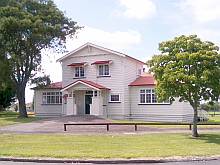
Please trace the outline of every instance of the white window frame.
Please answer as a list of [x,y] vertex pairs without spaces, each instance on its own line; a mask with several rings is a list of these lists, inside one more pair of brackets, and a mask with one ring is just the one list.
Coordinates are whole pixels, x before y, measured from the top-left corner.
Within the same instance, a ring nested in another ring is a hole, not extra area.
[[[154,104],[163,104],[170,105],[170,104],[169,100],[168,102],[158,102],[156,98],[156,96],[155,89],[153,88],[147,88],[143,89],[140,89],[139,92],[139,104],[143,105]],[[142,99],[143,97],[144,101],[143,103],[141,99]]]
[[[110,65],[108,64],[100,64],[102,65],[98,65],[98,76],[102,77],[106,77],[105,76],[107,77],[110,76]],[[106,68],[108,65],[108,74],[106,74]],[[100,67],[102,67],[102,74],[100,74]]]
[[55,91],[57,92],[50,91],[52,92],[47,91],[49,92],[43,92],[42,95],[42,104],[45,105],[54,105],[54,104],[58,105],[62,104],[62,92],[59,92]]
[[[121,103],[121,95],[117,93],[113,93],[109,95],[109,102],[112,103]],[[112,100],[112,96],[115,96],[116,94],[119,98],[120,99],[116,101]]]
[[[77,67],[74,67],[74,78],[84,78],[85,77],[85,67],[84,66],[77,66]],[[79,70],[77,71],[77,69]],[[77,73],[78,72],[78,74]],[[83,71],[83,72],[82,72]],[[78,76],[77,76],[78,75]]]

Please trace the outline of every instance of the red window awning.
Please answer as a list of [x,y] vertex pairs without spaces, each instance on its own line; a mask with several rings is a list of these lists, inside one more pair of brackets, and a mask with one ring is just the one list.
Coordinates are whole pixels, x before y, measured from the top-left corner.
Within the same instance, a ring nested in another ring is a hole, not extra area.
[[77,67],[84,66],[86,63],[87,62],[83,62],[79,63],[73,63],[66,66]]
[[92,64],[92,65],[96,65],[109,64],[113,61],[111,60],[107,60],[105,61],[96,61],[93,63]]

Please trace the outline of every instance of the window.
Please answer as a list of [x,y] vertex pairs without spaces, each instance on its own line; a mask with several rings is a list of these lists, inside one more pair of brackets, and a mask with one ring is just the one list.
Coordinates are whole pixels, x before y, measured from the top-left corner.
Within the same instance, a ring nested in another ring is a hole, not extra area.
[[[156,97],[155,90],[153,89],[141,89],[140,92],[140,103],[143,104],[148,104],[159,103],[157,100],[157,95]],[[169,103],[169,99],[168,101],[162,102],[160,103]]]
[[60,92],[43,92],[42,101],[43,104],[62,104],[62,93]]
[[75,78],[85,77],[85,74],[84,67],[75,67]]
[[120,102],[120,95],[118,94],[111,94],[110,97],[110,102]]
[[99,76],[109,76],[110,75],[109,70],[109,65],[100,65],[98,66],[99,68]]

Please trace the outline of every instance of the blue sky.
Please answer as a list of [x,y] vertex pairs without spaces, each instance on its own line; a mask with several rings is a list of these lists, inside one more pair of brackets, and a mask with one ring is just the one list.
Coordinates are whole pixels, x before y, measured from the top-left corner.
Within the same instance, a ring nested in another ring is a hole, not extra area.
[[[171,39],[182,34],[197,34],[201,39],[211,41],[219,45],[220,41],[220,0],[54,0],[59,9],[65,12],[67,16],[71,18],[84,28],[78,32],[77,38],[67,40],[67,49],[70,51],[87,42],[90,42],[128,54],[145,62],[154,54],[158,54],[158,43]],[[61,68],[60,64],[56,63],[56,59],[63,55],[57,54],[46,51],[49,56],[44,56],[42,63],[43,72],[51,76],[52,82],[61,81]],[[27,102],[33,101],[32,100],[33,91],[29,91],[28,87],[26,91],[26,98]]]

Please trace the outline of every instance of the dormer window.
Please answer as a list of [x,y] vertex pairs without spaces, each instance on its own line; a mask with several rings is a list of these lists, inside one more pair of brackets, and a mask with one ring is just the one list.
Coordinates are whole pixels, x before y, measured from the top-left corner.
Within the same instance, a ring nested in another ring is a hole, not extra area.
[[99,76],[109,76],[110,75],[109,72],[109,65],[100,65],[98,66],[99,70]]
[[84,67],[75,67],[75,78],[85,77],[85,74]]

